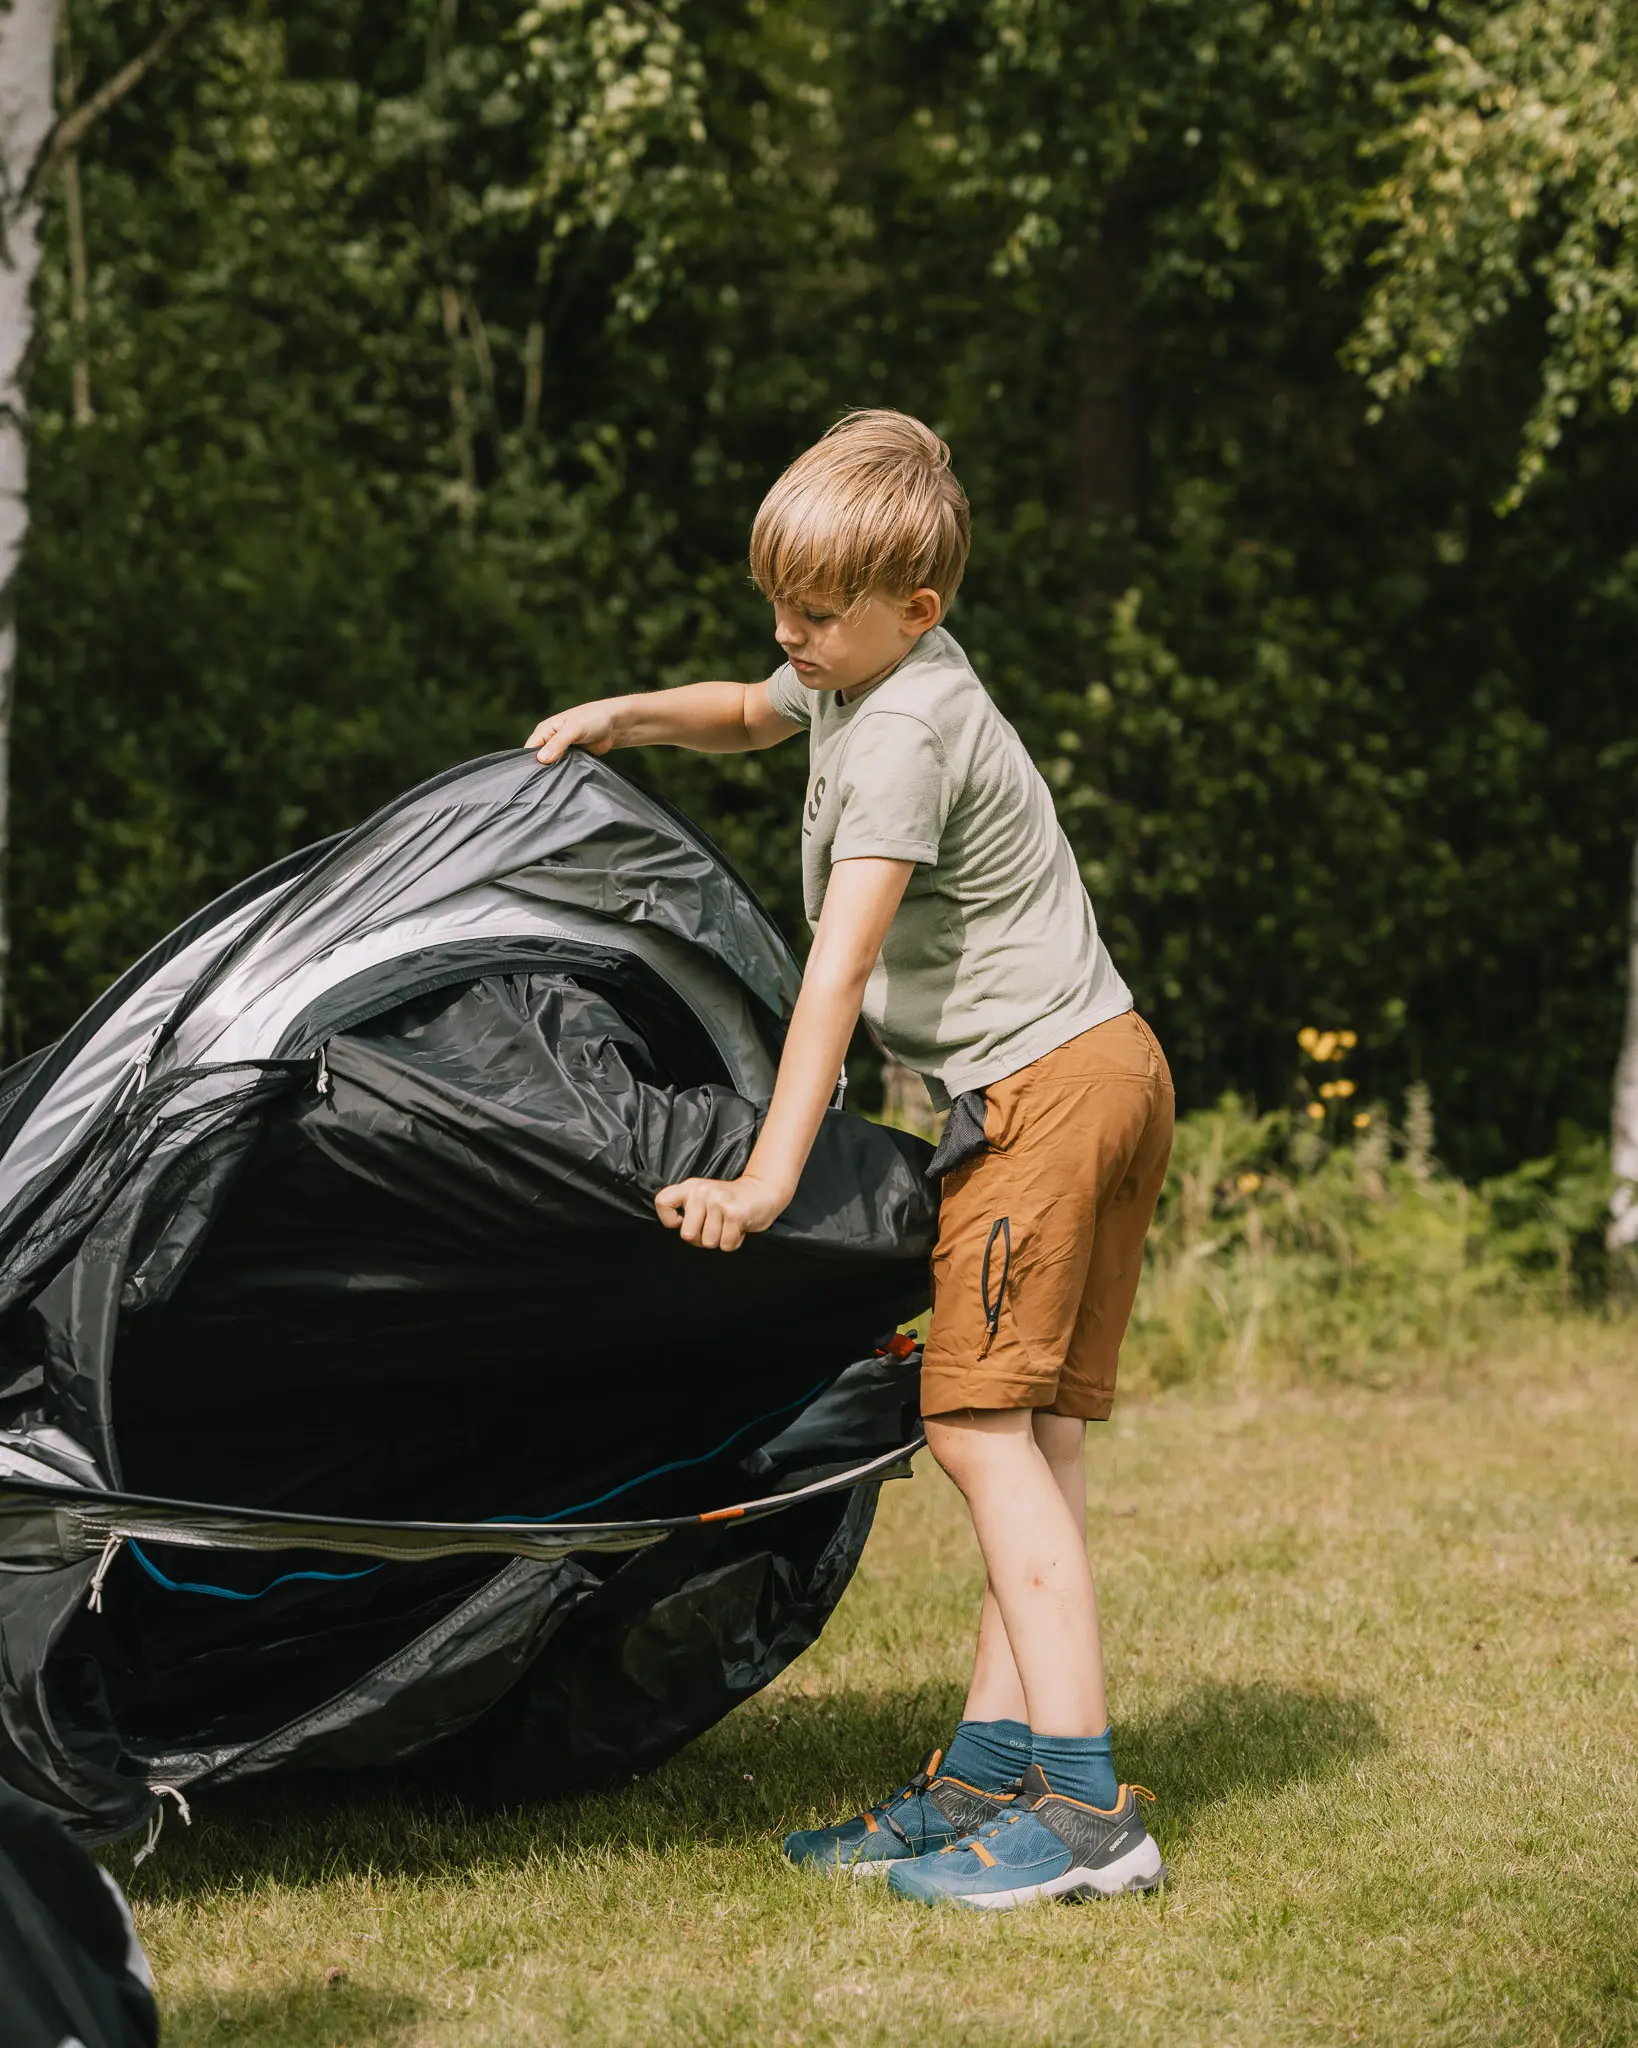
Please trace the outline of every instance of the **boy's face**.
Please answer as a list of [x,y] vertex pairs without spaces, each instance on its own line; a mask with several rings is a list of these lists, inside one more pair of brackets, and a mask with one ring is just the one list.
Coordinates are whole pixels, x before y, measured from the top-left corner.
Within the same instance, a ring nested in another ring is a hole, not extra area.
[[880,679],[902,660],[923,634],[937,624],[943,607],[937,593],[928,587],[902,600],[872,596],[846,615],[813,597],[798,605],[775,599],[775,637],[801,683],[815,690],[856,691]]

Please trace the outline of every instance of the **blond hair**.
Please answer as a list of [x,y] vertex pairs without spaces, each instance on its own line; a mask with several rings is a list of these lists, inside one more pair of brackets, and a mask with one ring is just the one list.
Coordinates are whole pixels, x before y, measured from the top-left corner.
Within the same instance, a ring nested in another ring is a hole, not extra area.
[[926,586],[936,591],[947,610],[961,582],[970,544],[970,516],[967,498],[951,469],[949,447],[921,421],[891,409],[865,409],[848,413],[788,468],[768,492],[753,523],[749,561],[754,582],[766,597],[788,603],[818,597],[850,610],[872,594],[901,599]]

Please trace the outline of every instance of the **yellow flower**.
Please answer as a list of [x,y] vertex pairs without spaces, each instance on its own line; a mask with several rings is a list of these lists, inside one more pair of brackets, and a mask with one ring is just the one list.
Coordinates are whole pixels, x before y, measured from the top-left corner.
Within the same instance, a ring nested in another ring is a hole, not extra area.
[[1354,1080],[1344,1077],[1336,1080],[1330,1084],[1331,1093],[1338,1098],[1346,1098],[1352,1096],[1356,1091],[1356,1084]]
[[1352,1120],[1355,1129],[1362,1130],[1369,1128],[1374,1120],[1369,1112],[1362,1111],[1355,1114]]
[[1354,1049],[1358,1042],[1357,1033],[1351,1030],[1343,1030],[1337,1034],[1338,1045],[1345,1051]]
[[1311,1025],[1298,1032],[1297,1041],[1300,1048],[1309,1054],[1313,1054],[1320,1035],[1317,1029]]
[[1256,1172],[1244,1171],[1237,1176],[1236,1186],[1239,1193],[1248,1195],[1256,1192],[1262,1184],[1262,1176]]
[[1306,1115],[1311,1119],[1318,1120],[1324,1118],[1325,1112],[1323,1104],[1316,1102],[1312,1102],[1307,1105]]
[[1337,1049],[1337,1034],[1333,1031],[1320,1034],[1311,1050],[1311,1056],[1318,1062],[1324,1063],[1332,1059]]

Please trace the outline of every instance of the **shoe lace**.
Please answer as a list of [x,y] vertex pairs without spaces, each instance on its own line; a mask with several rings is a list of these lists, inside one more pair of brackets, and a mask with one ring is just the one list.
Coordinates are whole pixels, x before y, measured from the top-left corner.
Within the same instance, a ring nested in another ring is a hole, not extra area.
[[938,1853],[947,1854],[966,1849],[976,1842],[996,1838],[1002,1826],[1014,1826],[1025,1816],[1020,1812],[1012,1812],[999,1816],[992,1822],[943,1847]]
[[890,1809],[903,1804],[927,1791],[935,1780],[943,1752],[936,1748],[929,1752],[914,1775],[880,1804],[870,1809],[868,1814],[880,1822],[908,1848],[914,1849],[912,1841]]
[[914,1850],[915,1845],[891,1809],[921,1796],[939,1781],[939,1769],[944,1753],[936,1748],[929,1752],[914,1775],[880,1804],[868,1810],[870,1816],[883,1825],[908,1848]]

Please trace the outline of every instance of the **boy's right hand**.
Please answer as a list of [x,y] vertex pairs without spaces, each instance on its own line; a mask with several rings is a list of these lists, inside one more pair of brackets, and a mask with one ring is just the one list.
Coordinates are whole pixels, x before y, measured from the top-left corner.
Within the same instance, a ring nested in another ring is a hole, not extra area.
[[616,736],[613,706],[608,700],[573,707],[545,718],[538,723],[525,744],[543,765],[553,765],[571,746],[580,746],[594,755],[605,755],[614,745]]

